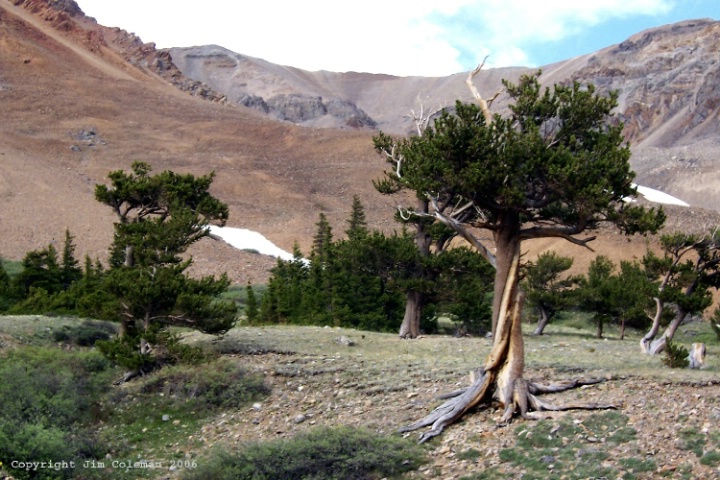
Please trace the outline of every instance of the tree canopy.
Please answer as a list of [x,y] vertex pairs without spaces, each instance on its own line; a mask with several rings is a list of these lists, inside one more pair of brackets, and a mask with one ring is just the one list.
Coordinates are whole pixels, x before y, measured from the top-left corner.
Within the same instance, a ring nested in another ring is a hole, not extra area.
[[225,275],[218,279],[209,276],[198,279],[187,275],[186,271],[193,261],[183,256],[190,245],[209,235],[208,226],[212,221],[223,226],[228,217],[228,207],[209,193],[214,174],[198,177],[188,174],[183,175],[168,171],[153,176],[149,164],[138,162],[132,164],[132,172],[114,171],[109,174],[111,185],[97,185],[95,192],[97,200],[113,209],[117,216],[114,239],[111,247],[110,268],[103,278],[103,289],[116,298],[116,317],[122,321],[121,333],[132,348],[139,347],[139,351],[129,355],[126,347],[118,345],[105,345],[105,350],[117,361],[130,356],[125,363],[129,366],[143,365],[146,346],[163,339],[156,334],[169,325],[185,326],[209,333],[223,333],[234,325],[236,309],[234,304],[217,300],[217,296],[228,288],[230,282]]

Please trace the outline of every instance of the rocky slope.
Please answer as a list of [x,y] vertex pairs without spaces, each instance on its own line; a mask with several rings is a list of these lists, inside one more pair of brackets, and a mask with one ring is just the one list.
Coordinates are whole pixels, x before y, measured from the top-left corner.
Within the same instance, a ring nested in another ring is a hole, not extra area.
[[[198,174],[216,171],[213,192],[230,206],[230,226],[256,230],[288,252],[295,241],[308,253],[319,212],[326,214],[337,236],[341,236],[354,194],[362,196],[370,225],[387,231],[398,227],[391,218],[397,201],[377,194],[370,183],[386,166],[372,148],[372,122],[385,131],[397,123],[422,94],[427,109],[451,104],[455,98],[466,98],[465,73],[445,78],[395,77],[354,73],[305,72],[249,58],[246,63],[258,71],[244,78],[248,96],[263,97],[245,101],[266,105],[271,118],[256,109],[234,104],[240,96],[187,78],[173,63],[176,53],[161,52],[125,31],[103,27],[82,13],[71,0],[0,0],[0,225],[0,256],[18,260],[27,252],[62,238],[67,227],[76,238],[78,256],[104,259],[111,240],[113,218],[110,211],[94,200],[94,185],[105,182],[109,171],[129,168],[132,161],[147,161],[158,171],[165,169]],[[659,143],[635,151],[640,183],[663,190],[691,203],[692,209],[673,208],[672,225],[695,229],[719,223],[717,213],[696,207],[716,207],[718,181],[713,136],[708,136],[715,117],[710,114],[712,94],[702,103],[707,119],[692,126],[669,147]],[[207,240],[194,250],[196,272],[228,272],[236,282],[263,281],[274,261]],[[594,247],[614,259],[642,255],[647,244],[642,238],[631,241],[604,231]],[[607,51],[545,68],[547,79],[569,78],[604,59],[615,46]],[[478,84],[485,95],[493,94],[502,78],[517,78],[524,68],[482,71]],[[576,265],[584,266],[595,253],[550,240],[527,246],[531,253],[551,248],[576,256]],[[700,37],[717,31],[712,22],[679,30]],[[292,124],[311,117],[316,127],[342,120],[344,128],[309,128]],[[233,59],[214,58],[234,68],[238,55],[212,47]],[[642,124],[639,131],[660,131],[664,125],[657,118],[651,126]],[[655,40],[644,45],[639,35],[636,50],[654,48]],[[268,84],[256,73],[273,70]],[[658,134],[635,137],[647,143]],[[697,43],[711,47],[710,38]],[[640,162],[647,151],[647,163]]]
[[[720,23],[712,20],[691,20],[642,32],[621,43],[594,53],[543,67],[542,79],[546,85],[576,81],[595,84],[600,91],[618,90],[619,94],[618,117],[626,124],[626,135],[634,149],[633,166],[639,176],[639,182],[675,195],[694,205],[720,210],[720,197],[716,192],[719,181],[717,160],[720,143],[717,138],[718,112],[720,105],[720,64],[716,56],[720,46]],[[370,117],[361,125],[399,134],[410,133],[414,129],[408,113],[422,101],[426,109],[437,109],[453,104],[456,99],[471,100],[465,83],[466,73],[442,78],[402,77],[356,73],[311,72],[273,64],[214,46],[169,50],[172,58],[185,74],[227,94],[230,101],[259,107],[281,119],[283,115],[268,109],[258,99],[289,98],[308,100],[322,98],[352,104]],[[531,69],[495,69],[481,72],[476,82],[482,93],[489,96],[500,89],[503,77],[514,80]],[[301,124],[319,126],[315,115],[292,115],[285,119]],[[496,110],[503,112],[502,95],[495,104]],[[341,119],[324,125],[338,128]],[[286,107],[292,112],[297,106],[290,104]]]

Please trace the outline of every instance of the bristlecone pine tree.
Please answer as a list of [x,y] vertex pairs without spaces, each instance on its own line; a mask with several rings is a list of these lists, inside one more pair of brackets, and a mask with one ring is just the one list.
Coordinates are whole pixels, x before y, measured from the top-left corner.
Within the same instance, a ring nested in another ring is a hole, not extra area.
[[553,250],[540,255],[535,263],[527,263],[526,268],[527,272],[523,286],[529,306],[533,307],[538,315],[538,323],[532,335],[542,335],[546,326],[558,311],[570,305],[568,292],[575,282],[574,278],[566,276],[560,277],[573,266],[573,258],[557,255]]
[[[455,114],[445,113],[419,136],[397,139],[382,135],[376,138],[376,147],[395,157],[397,181],[428,199],[431,209],[428,215],[452,228],[488,259],[495,269],[492,327],[493,343],[491,351],[469,387],[446,396],[449,400],[419,421],[402,429],[408,431],[433,426],[420,437],[421,442],[439,434],[471,408],[494,399],[505,408],[500,423],[507,423],[516,413],[525,417],[529,409],[550,410],[573,408],[609,408],[613,405],[593,404],[551,405],[540,400],[536,394],[564,390],[600,380],[584,379],[542,385],[523,379],[524,355],[521,322],[522,293],[518,285],[521,245],[524,240],[545,237],[557,237],[585,247],[593,238],[577,238],[583,231],[596,228],[603,221],[612,222],[628,234],[657,230],[665,219],[662,211],[648,210],[623,200],[636,195],[629,163],[630,151],[622,136],[622,125],[611,121],[610,112],[616,105],[617,93],[604,97],[597,94],[593,86],[573,85],[542,89],[537,74],[522,77],[517,85],[503,82],[510,103],[508,116],[492,115],[486,102],[472,85],[472,77],[479,67],[467,80],[480,105],[457,102]],[[494,241],[495,253],[474,233],[476,229],[488,230]],[[464,217],[467,211],[473,212],[471,218]]]
[[[126,358],[114,359],[130,369],[141,370],[155,341],[166,337],[157,334],[169,326],[183,326],[214,334],[225,332],[234,325],[236,309],[234,303],[217,300],[218,295],[227,289],[229,281],[225,275],[218,279],[209,276],[198,279],[190,277],[185,273],[192,261],[182,256],[192,244],[209,235],[208,225],[213,222],[223,225],[228,217],[228,207],[208,192],[213,179],[213,174],[198,177],[166,171],[152,176],[150,164],[134,162],[130,174],[120,170],[109,173],[111,185],[96,185],[95,198],[112,209],[117,216],[114,239],[111,249],[110,268],[104,279],[104,289],[119,300],[117,316],[121,321],[120,342],[128,342],[125,349],[120,348]],[[126,379],[140,372],[130,371]]]
[[[650,329],[640,342],[641,349],[647,354],[658,354],[664,350],[667,342],[673,339],[675,333],[684,320],[690,315],[702,314],[712,303],[710,288],[720,289],[720,230],[716,227],[704,235],[698,235],[679,232],[663,235],[661,241],[663,257],[656,256],[653,252],[648,252],[643,261],[648,272],[657,276],[661,280],[655,294],[656,312]],[[666,311],[670,304],[673,317],[663,334],[657,339],[661,321]]]

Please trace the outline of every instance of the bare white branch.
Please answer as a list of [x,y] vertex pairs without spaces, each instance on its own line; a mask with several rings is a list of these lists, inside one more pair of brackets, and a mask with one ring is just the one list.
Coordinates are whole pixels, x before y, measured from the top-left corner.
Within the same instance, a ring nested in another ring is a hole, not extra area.
[[425,107],[425,103],[430,97],[426,97],[423,101],[420,97],[419,93],[417,101],[420,107],[420,111],[418,112],[411,108],[411,114],[407,116],[412,119],[415,124],[417,135],[421,136],[428,127],[430,121],[433,116],[442,110],[442,108],[438,108],[430,111],[430,113],[426,113]]
[[473,82],[475,76],[480,72],[484,65],[487,59],[487,55],[480,64],[472,71],[468,75],[466,79],[466,83],[472,95],[478,102],[487,124],[491,124],[492,120],[492,115],[490,111],[490,107],[494,101],[503,92],[501,90],[497,92],[488,100],[484,99]]
[[433,216],[447,226],[453,229],[477,250],[493,267],[497,268],[497,261],[495,255],[474,235],[466,227],[466,226],[451,216],[444,214],[439,208],[438,202],[437,198],[430,195],[427,195],[433,207],[434,211]]

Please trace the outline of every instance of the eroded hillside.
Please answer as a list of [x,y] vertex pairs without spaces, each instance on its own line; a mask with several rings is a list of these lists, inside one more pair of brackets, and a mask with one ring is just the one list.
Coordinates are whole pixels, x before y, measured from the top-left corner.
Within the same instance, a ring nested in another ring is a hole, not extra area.
[[[76,238],[79,256],[104,259],[111,240],[113,215],[94,199],[94,186],[105,181],[110,170],[128,169],[132,161],[149,162],[157,171],[165,169],[198,174],[217,172],[212,193],[230,205],[230,225],[258,231],[282,248],[290,251],[295,240],[308,253],[319,212],[327,215],[336,236],[342,236],[353,195],[362,197],[371,226],[389,231],[397,228],[392,216],[397,200],[376,194],[370,181],[380,175],[385,166],[372,147],[373,130],[302,127],[268,118],[252,108],[234,105],[209,86],[186,78],[172,63],[172,57],[122,30],[103,27],[82,13],[71,0],[0,0],[0,146],[0,228],[0,256],[16,259],[61,237],[67,227]],[[412,106],[419,92],[442,91],[449,102],[467,95],[463,75],[434,79],[317,72],[304,81],[354,94],[349,99],[380,125]],[[695,205],[690,209],[677,209],[671,221],[686,228],[700,228],[717,222],[715,213],[694,208],[704,204],[677,191],[706,183],[712,188],[712,164],[709,150],[701,156],[698,144],[673,147],[687,152],[673,159],[673,150],[658,147],[656,157],[680,164],[695,176],[682,177],[669,170],[655,181],[654,171],[662,162],[654,163],[639,177],[654,180],[647,186],[663,188]],[[227,271],[237,282],[264,280],[274,260],[238,251],[222,243],[205,240],[194,250],[197,271],[217,273]],[[647,241],[641,237],[630,241],[607,230],[595,242],[595,250],[617,259],[643,255]],[[531,254],[551,247],[578,257],[577,266],[585,265],[596,253],[566,244],[551,241],[528,246]],[[492,92],[503,77],[517,75],[523,70],[492,70],[483,73],[479,83],[483,93]],[[548,78],[558,74],[572,63],[547,69]],[[702,191],[706,205],[715,197]],[[675,183],[663,185],[663,179],[673,179]]]

